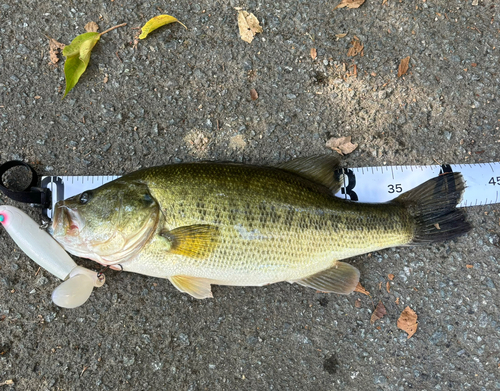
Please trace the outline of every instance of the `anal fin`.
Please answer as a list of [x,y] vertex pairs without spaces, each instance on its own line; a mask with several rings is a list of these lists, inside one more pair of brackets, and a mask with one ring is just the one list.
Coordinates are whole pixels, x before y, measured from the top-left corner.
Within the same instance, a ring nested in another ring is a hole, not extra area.
[[305,286],[325,292],[331,292],[339,294],[349,294],[354,291],[359,281],[360,274],[358,269],[351,265],[343,262],[338,262],[331,268],[320,272],[300,280],[294,281],[299,284]]
[[203,278],[186,276],[181,275],[177,275],[169,278],[171,282],[176,288],[182,292],[188,293],[195,298],[198,299],[212,298],[213,296],[211,290],[211,280]]

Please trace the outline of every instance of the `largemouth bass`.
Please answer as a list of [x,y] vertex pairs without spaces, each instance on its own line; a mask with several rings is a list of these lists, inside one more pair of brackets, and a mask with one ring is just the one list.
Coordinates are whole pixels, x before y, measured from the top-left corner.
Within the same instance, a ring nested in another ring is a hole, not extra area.
[[169,279],[177,289],[199,299],[212,297],[211,284],[246,286],[259,286],[284,281],[301,284],[321,291],[350,294],[359,282],[359,270],[341,260],[357,255],[395,246],[418,245],[454,238],[469,231],[470,227],[462,210],[456,208],[464,189],[463,177],[458,173],[447,173],[428,181],[388,203],[378,204],[357,203],[335,197],[342,180],[334,174],[339,161],[329,156],[296,159],[276,167],[264,167],[241,164],[208,162],[171,165],[144,169],[126,175],[102,186],[56,204],[50,233],[70,253],[118,269]]

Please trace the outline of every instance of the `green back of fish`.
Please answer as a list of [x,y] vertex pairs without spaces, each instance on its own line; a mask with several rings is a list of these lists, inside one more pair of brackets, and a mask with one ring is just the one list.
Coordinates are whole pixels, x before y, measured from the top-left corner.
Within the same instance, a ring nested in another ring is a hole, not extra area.
[[[400,204],[370,204],[354,203],[334,197],[327,187],[296,174],[281,169],[237,164],[205,163],[194,163],[158,167],[142,170],[128,175],[119,179],[146,182],[152,195],[160,204],[164,217],[160,231],[167,234],[181,227],[203,227],[199,230],[214,236],[209,249],[201,250],[199,256],[180,256],[174,254],[179,273],[210,278],[216,273],[220,281],[238,285],[246,285],[298,279],[334,265],[336,260],[392,246],[406,244],[412,240],[414,233],[414,221]],[[157,258],[161,252],[153,248],[150,253]]]

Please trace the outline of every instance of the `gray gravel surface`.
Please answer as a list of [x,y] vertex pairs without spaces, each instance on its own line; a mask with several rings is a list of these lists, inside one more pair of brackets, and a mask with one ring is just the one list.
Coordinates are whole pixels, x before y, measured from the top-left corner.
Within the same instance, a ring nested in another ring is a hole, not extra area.
[[[344,162],[352,166],[481,162],[498,161],[500,150],[499,116],[500,4],[487,0],[473,4],[472,0],[367,1],[361,8],[332,11],[335,2],[277,0],[272,2],[248,1],[153,2],[132,0],[45,2],[30,0],[0,0],[0,161],[19,159],[32,163],[42,174],[121,174],[152,165],[208,159],[270,164],[312,154],[333,153],[324,146],[327,138],[351,135],[359,147]],[[259,288],[214,287],[214,299],[198,301],[178,292],[168,281],[133,274],[108,272],[105,286],[95,291],[89,301],[79,309],[65,310],[52,305],[50,294],[61,281],[41,270],[18,249],[4,230],[0,230],[0,382],[13,379],[11,390],[206,390],[409,390],[500,390],[499,205],[469,208],[469,218],[475,229],[464,238],[423,248],[391,249],[351,259],[361,272],[361,282],[371,295],[336,296],[285,283]],[[73,91],[61,101],[64,85],[63,64],[49,65],[47,35],[68,44],[89,21],[97,21],[102,30],[126,21],[129,25],[104,35],[94,50],[89,68]],[[135,28],[161,12],[174,15],[188,26],[188,30],[177,24],[161,29],[133,48]],[[259,18],[264,30],[250,45],[239,39],[235,6],[243,6]],[[396,325],[400,312],[408,305],[418,313],[418,331],[410,340]],[[379,299],[386,305],[388,314],[372,326],[369,318]],[[354,35],[364,44],[364,56],[346,57]],[[401,79],[396,76],[400,59],[411,56],[409,73]],[[254,102],[249,95],[253,87],[260,96]],[[396,275],[387,292],[386,285],[390,273]],[[317,59],[311,59],[310,48],[317,48]],[[37,219],[40,213],[21,205]],[[95,267],[90,261],[76,260],[84,266]],[[357,77],[346,77],[357,65]]]

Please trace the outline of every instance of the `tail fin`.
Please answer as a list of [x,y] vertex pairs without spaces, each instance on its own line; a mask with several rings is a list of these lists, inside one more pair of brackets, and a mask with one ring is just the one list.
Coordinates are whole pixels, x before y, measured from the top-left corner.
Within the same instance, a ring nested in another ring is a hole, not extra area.
[[408,245],[422,245],[434,242],[452,239],[468,232],[472,227],[466,220],[465,212],[455,207],[460,201],[465,188],[464,180],[460,173],[444,173],[435,178],[429,180],[396,198],[393,202],[403,203],[411,215],[415,218],[416,226],[414,238]]

